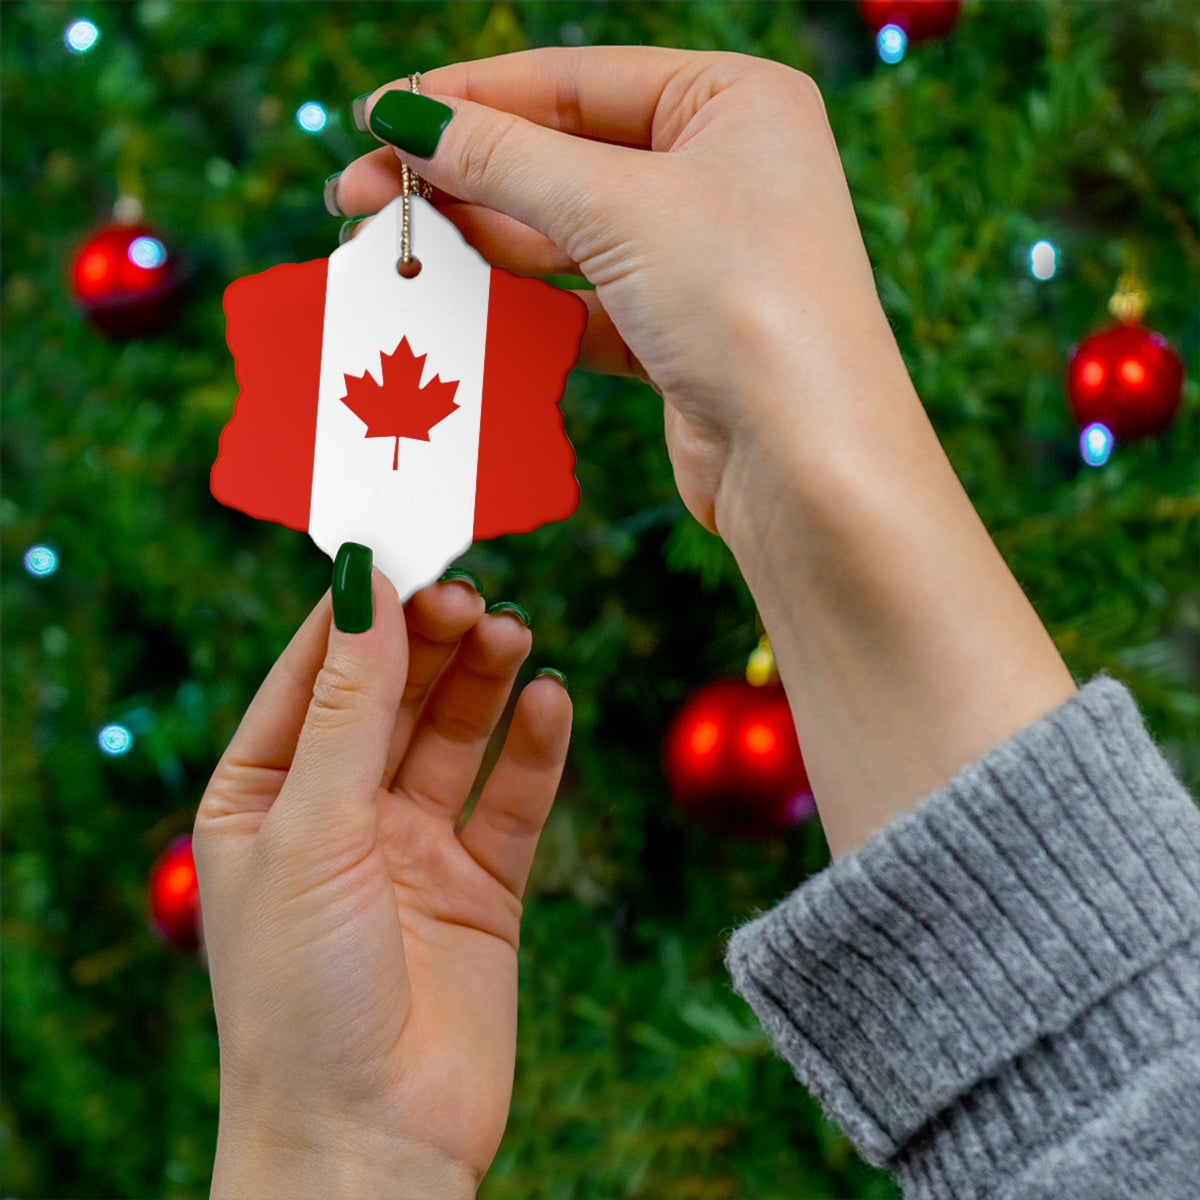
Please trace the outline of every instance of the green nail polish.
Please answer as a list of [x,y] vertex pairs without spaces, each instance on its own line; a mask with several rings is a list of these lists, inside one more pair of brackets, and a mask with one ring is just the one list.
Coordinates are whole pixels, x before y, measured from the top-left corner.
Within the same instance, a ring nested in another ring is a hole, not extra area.
[[332,599],[334,620],[337,628],[342,632],[359,633],[369,630],[373,623],[373,605],[371,588],[373,553],[369,547],[352,542],[342,543],[335,559],[332,578]]
[[354,125],[359,131],[364,133],[369,132],[365,110],[366,102],[372,93],[368,92],[354,98],[351,102],[351,112]]
[[530,614],[519,604],[509,601],[501,601],[493,604],[486,609],[487,614],[506,614],[514,616],[528,628],[531,624]]
[[326,209],[329,214],[336,217],[344,217],[345,215],[338,206],[337,197],[338,182],[341,173],[340,171],[331,175],[324,181],[323,190],[323,201]]
[[438,582],[457,581],[467,582],[477,593],[482,593],[482,588],[478,579],[468,571],[460,568],[449,568],[440,578]]
[[545,677],[549,677],[554,679],[562,686],[565,691],[569,691],[567,679],[564,673],[554,668],[544,667],[538,670],[535,674],[535,679]]
[[454,114],[452,109],[438,101],[404,90],[390,90],[380,97],[371,111],[369,121],[370,131],[382,140],[421,158],[429,158],[434,154],[442,134]]
[[345,221],[339,229],[338,241],[339,245],[345,244],[353,235],[357,226],[375,214],[367,214],[353,217]]

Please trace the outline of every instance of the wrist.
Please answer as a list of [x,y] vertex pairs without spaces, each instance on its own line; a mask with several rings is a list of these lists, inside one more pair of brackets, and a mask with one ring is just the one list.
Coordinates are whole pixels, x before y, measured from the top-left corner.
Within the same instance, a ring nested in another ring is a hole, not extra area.
[[892,440],[894,426],[929,425],[885,314],[872,289],[869,294],[852,280],[838,280],[817,296],[769,279],[754,294],[732,286],[715,298],[735,352],[725,356],[722,386],[728,397],[725,404],[729,471],[724,473],[713,516],[727,542],[743,533],[752,540],[762,500],[784,485],[801,505],[822,505],[826,495],[819,483],[806,487],[809,478],[832,465],[852,468],[853,459],[873,456]]
[[[824,534],[833,528],[845,535],[848,501],[867,503],[890,486],[886,477],[903,469],[927,478],[930,471],[943,472],[958,486],[913,386],[882,309],[868,309],[837,323],[803,325],[797,334],[794,320],[761,308],[744,320],[738,334],[745,351],[734,360],[739,376],[731,382],[740,419],[730,432],[727,455],[713,507],[714,522],[751,584],[760,566],[776,566],[779,546],[769,537],[783,535],[795,551],[805,541],[816,554]],[[782,517],[786,530],[773,530],[773,524]]]
[[472,1200],[479,1182],[464,1165],[452,1161],[441,1150],[408,1142],[389,1133],[299,1114],[285,1121],[234,1118],[222,1112],[210,1194],[211,1200],[240,1200],[251,1196],[258,1200],[439,1200]]

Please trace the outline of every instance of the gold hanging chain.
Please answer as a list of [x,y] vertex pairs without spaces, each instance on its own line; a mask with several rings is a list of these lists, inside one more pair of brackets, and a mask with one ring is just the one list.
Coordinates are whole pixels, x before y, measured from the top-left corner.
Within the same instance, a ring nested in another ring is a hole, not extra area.
[[[402,202],[401,252],[400,264],[406,267],[414,262],[411,250],[410,217],[410,195],[415,194],[425,199],[430,199],[432,195],[432,187],[420,178],[417,173],[406,165],[401,165]],[[420,94],[420,73],[414,72],[408,78],[410,90],[413,94]]]

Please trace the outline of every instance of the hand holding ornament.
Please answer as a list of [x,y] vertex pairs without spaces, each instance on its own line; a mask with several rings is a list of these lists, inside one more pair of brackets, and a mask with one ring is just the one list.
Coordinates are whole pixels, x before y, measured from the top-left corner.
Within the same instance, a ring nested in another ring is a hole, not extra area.
[[667,445],[681,497],[695,517],[729,544],[756,600],[786,687],[823,825],[836,856],[853,847],[972,761],[1072,695],[1075,686],[1041,623],[1000,557],[942,451],[909,378],[880,301],[820,92],[813,79],[776,63],[737,55],[636,47],[536,50],[428,71],[418,98],[402,79],[361,99],[362,124],[390,143],[348,165],[331,189],[341,212],[370,213],[399,195],[404,163],[434,187],[433,201],[492,263],[523,274],[578,272],[593,284],[580,362],[595,369],[637,375],[663,395]]
[[467,822],[456,830],[483,756],[532,639],[516,605],[486,606],[473,586],[453,579],[422,590],[402,610],[393,588],[360,547],[337,558],[333,596],[322,599],[267,677],[218,766],[199,807],[193,842],[221,1050],[221,1120],[212,1191],[214,1197],[394,1196],[400,1180],[408,1197],[471,1196],[494,1155],[507,1119],[515,1055],[517,949],[523,885],[566,757],[571,705],[560,683],[539,677],[522,692],[501,754]]

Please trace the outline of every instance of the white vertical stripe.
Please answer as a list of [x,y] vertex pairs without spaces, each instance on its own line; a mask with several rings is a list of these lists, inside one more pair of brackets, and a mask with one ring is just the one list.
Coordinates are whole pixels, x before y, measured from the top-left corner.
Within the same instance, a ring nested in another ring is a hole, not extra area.
[[[309,527],[314,542],[332,557],[345,540],[366,544],[403,599],[438,576],[472,541],[490,267],[425,200],[410,199],[411,252],[423,263],[420,274],[409,280],[396,274],[402,201],[396,199],[329,259]],[[422,387],[437,374],[443,381],[457,380],[456,409],[431,429],[429,442],[400,438],[398,469],[393,471],[394,437],[365,437],[366,425],[343,401],[346,374],[381,376],[381,354],[391,354],[404,336],[416,356],[427,355],[421,379]]]

